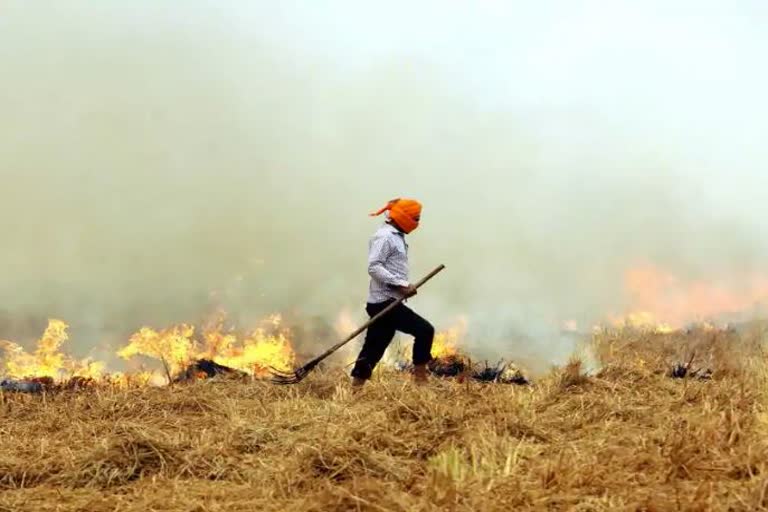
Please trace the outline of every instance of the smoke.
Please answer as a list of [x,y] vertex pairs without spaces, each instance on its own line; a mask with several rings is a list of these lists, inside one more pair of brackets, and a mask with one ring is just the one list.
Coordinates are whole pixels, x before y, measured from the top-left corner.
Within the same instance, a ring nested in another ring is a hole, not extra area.
[[422,226],[411,238],[414,278],[443,262],[448,268],[412,302],[440,328],[462,313],[469,318],[471,347],[483,354],[548,360],[563,358],[573,345],[559,336],[560,324],[571,318],[584,325],[624,306],[623,274],[630,266],[648,261],[686,278],[732,280],[764,268],[766,259],[765,150],[761,135],[768,129],[767,76],[760,63],[767,46],[758,6],[654,12],[653,7],[552,4],[540,7],[466,3],[389,3],[387,8],[347,2],[325,2],[323,7],[291,2],[114,2],[5,2],[0,13],[0,125],[2,337],[39,334],[47,317],[64,317],[79,348],[114,346],[136,327],[195,320],[222,306],[241,324],[275,310],[324,319],[330,326],[343,308],[361,313],[367,290],[366,241],[378,223],[365,215],[394,196],[419,197],[425,204]]

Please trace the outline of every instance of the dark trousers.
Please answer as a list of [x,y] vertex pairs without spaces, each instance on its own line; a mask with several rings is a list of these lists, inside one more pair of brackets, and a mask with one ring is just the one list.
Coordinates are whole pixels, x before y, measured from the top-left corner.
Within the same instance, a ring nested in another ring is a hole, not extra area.
[[[428,363],[431,359],[431,349],[435,332],[434,327],[426,320],[404,305],[400,304],[368,328],[364,344],[352,371],[352,376],[363,379],[369,379],[375,367],[384,355],[385,351],[398,331],[414,336],[413,355],[413,363],[416,365]],[[366,309],[369,317],[374,317],[394,301],[390,300],[381,303],[367,304]]]

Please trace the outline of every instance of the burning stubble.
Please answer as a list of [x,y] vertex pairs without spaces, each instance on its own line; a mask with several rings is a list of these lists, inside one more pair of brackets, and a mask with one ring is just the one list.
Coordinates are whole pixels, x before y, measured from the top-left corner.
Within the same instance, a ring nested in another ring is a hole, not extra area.
[[[566,361],[573,351],[573,338],[560,330],[567,321],[587,332],[595,322],[650,311],[654,322],[680,324],[706,316],[754,310],[768,249],[758,234],[765,226],[765,207],[753,192],[763,186],[765,154],[748,143],[761,121],[740,124],[741,136],[721,131],[722,110],[716,105],[703,107],[713,121],[710,127],[686,99],[684,77],[668,87],[679,105],[653,101],[621,81],[593,104],[566,83],[555,88],[547,77],[523,72],[502,97],[473,89],[473,80],[499,84],[498,74],[469,59],[461,76],[444,65],[448,51],[356,50],[338,43],[350,34],[330,29],[331,10],[310,23],[293,8],[231,6],[217,10],[193,1],[160,8],[147,2],[75,2],[45,5],[9,2],[0,17],[0,113],[0,132],[2,312],[0,338],[32,340],[42,333],[49,317],[67,319],[74,347],[82,354],[113,355],[142,325],[162,329],[184,322],[201,322],[221,307],[244,329],[274,311],[301,319],[318,318],[330,338],[339,311],[348,310],[353,323],[364,318],[366,241],[376,224],[365,215],[394,196],[414,196],[426,204],[422,228],[411,237],[414,275],[443,262],[450,270],[415,299],[413,305],[445,330],[461,317],[467,318],[466,345],[484,357],[511,357],[542,365]],[[636,295],[625,277],[646,264],[677,280],[669,286],[687,291]],[[749,88],[723,83],[722,98],[739,89],[742,103],[753,98],[752,113],[764,112],[765,101],[752,94],[765,77],[757,75]],[[651,71],[667,68],[660,62],[645,62],[647,90],[665,86]],[[493,69],[520,62],[512,46],[497,45],[501,59]],[[551,91],[546,103],[533,101],[523,89]],[[593,86],[604,91],[607,73],[599,68]],[[700,286],[732,290],[708,297]],[[722,64],[730,58],[716,53],[708,57]]]

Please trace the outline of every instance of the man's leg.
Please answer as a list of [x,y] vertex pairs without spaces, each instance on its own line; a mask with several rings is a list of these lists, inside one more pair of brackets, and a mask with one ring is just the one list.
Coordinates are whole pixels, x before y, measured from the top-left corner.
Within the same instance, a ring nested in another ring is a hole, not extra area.
[[434,327],[425,319],[404,305],[395,309],[394,321],[396,330],[414,336],[413,354],[414,376],[417,382],[422,383],[427,380],[427,370],[426,365],[432,359],[431,350],[435,333]]
[[[357,384],[361,384],[366,380],[370,379],[373,370],[383,356],[388,346],[394,337],[395,333],[395,328],[391,311],[368,328],[363,346],[351,374],[355,379]],[[369,316],[373,317],[386,307],[390,302],[385,303],[370,305],[366,308]]]

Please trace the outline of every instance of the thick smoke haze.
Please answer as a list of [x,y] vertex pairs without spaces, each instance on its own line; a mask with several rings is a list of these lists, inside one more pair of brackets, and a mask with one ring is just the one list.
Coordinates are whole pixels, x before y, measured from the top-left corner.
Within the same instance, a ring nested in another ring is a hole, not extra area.
[[1,338],[37,336],[50,316],[70,322],[73,342],[81,353],[96,345],[106,354],[136,328],[199,320],[221,306],[241,325],[278,310],[332,323],[343,308],[360,320],[367,289],[366,242],[380,221],[366,215],[394,196],[416,197],[425,204],[422,226],[411,238],[414,279],[443,262],[448,268],[412,302],[439,327],[447,327],[461,314],[469,318],[468,342],[477,353],[548,361],[566,356],[572,347],[558,338],[561,323],[574,318],[582,326],[628,306],[623,279],[626,269],[647,262],[687,279],[727,282],[766,272],[768,208],[765,202],[768,122],[766,9],[758,2],[726,4],[631,2],[542,3],[404,2],[281,2],[109,1],[5,2],[0,7],[0,200]]

